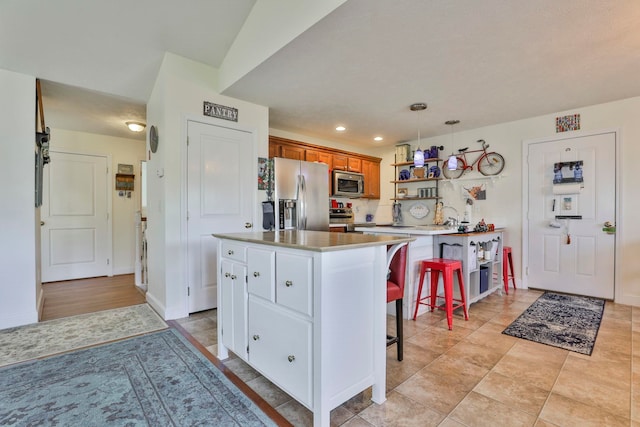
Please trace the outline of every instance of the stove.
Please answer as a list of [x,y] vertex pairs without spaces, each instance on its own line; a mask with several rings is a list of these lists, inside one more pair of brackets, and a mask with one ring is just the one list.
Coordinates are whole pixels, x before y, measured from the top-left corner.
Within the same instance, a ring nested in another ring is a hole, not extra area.
[[354,218],[353,212],[351,208],[331,208],[329,214],[329,219],[330,224],[353,224]]

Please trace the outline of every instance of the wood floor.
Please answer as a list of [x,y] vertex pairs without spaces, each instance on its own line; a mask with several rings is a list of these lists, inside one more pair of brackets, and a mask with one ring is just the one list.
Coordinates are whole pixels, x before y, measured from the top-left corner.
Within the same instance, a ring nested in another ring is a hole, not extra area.
[[140,304],[145,302],[144,292],[135,286],[133,274],[104,277],[45,283],[43,287],[44,304],[42,312],[41,321],[59,318]]

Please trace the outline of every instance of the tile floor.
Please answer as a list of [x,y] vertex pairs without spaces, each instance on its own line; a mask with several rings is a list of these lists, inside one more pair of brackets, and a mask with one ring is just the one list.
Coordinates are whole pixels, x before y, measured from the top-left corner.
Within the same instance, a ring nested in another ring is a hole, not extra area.
[[[522,313],[542,292],[519,289],[507,295],[495,293],[470,307],[469,322],[456,313],[453,330],[449,332],[443,312],[425,313],[415,321],[405,320],[405,353],[403,362],[397,362],[395,345],[387,349],[387,400],[383,405],[372,404],[370,390],[363,392],[331,412],[331,426],[441,426],[445,427],[464,426],[640,426],[640,347],[636,338],[640,338],[640,309],[607,302],[603,319],[593,354],[587,356],[503,335],[501,331]],[[239,359],[233,356],[224,363],[295,426],[312,426],[312,414]],[[214,309],[177,321],[212,353],[216,355],[216,313]],[[395,319],[389,316],[389,331],[394,332]]]

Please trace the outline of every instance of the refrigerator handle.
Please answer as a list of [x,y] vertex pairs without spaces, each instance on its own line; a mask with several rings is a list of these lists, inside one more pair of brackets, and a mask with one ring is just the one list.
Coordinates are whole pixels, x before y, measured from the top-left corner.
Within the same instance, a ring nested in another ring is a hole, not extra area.
[[299,175],[299,185],[300,187],[299,192],[299,196],[298,201],[300,205],[299,218],[299,224],[298,229],[305,230],[307,227],[306,196],[307,197],[306,190],[307,192],[306,185],[306,181],[304,175]]

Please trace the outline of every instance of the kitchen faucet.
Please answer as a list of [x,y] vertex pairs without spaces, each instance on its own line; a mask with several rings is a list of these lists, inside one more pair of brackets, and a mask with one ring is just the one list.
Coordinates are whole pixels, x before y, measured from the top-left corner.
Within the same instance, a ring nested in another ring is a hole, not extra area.
[[460,222],[459,216],[459,212],[454,207],[450,206],[443,206],[442,210],[446,209],[450,209],[454,211],[456,216],[455,218],[451,217],[448,217],[447,222],[446,220],[445,225],[449,225],[458,226]]

